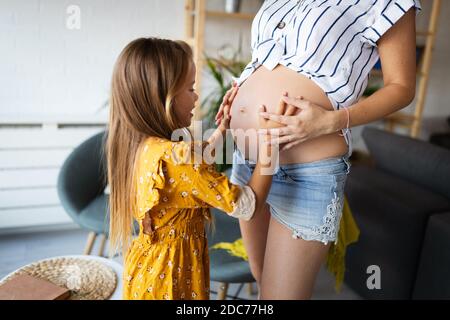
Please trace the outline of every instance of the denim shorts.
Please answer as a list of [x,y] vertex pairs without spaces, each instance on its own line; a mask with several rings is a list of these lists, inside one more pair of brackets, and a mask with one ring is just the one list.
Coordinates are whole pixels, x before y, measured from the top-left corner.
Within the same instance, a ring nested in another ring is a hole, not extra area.
[[[294,239],[314,240],[326,243],[331,242],[337,242],[337,238],[344,200],[344,186],[351,166],[348,153],[344,155],[306,163],[302,163],[281,165],[276,168],[271,188],[267,200],[270,207],[271,216],[283,225],[291,230]],[[233,166],[230,181],[234,184],[243,185],[247,184],[255,168],[255,164],[244,159],[237,148],[233,155]]]

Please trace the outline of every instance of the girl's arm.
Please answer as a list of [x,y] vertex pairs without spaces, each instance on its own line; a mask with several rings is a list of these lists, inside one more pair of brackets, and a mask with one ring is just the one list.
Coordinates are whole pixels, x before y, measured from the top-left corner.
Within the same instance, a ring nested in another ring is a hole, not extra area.
[[238,91],[238,86],[233,83],[232,89],[228,90],[224,97],[218,113],[216,116],[216,124],[218,124],[218,128],[214,132],[207,141],[208,145],[214,150],[219,141],[225,141],[226,130],[229,128],[229,124],[231,119],[231,112],[230,114],[231,105]]
[[265,204],[272,183],[273,173],[273,169],[277,162],[278,153],[276,148],[272,148],[267,142],[261,140],[258,150],[259,153],[257,162],[253,173],[247,185],[247,186],[251,188],[254,194],[255,198],[255,208],[254,212],[258,212],[262,209]]

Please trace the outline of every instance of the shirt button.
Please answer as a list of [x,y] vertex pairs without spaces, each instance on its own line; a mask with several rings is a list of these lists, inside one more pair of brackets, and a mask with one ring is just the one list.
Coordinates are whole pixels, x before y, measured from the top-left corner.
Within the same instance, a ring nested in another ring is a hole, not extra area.
[[281,21],[277,26],[277,28],[282,29],[285,27],[286,23],[283,21]]

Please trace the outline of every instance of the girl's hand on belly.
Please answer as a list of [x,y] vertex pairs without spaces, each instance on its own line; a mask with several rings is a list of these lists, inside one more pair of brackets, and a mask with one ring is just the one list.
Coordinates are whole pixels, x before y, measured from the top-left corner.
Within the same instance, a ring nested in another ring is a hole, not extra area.
[[[225,95],[224,94],[223,100],[215,117],[216,123],[217,126],[221,123],[224,116],[224,112],[226,107],[228,106],[230,108],[237,93],[239,88],[235,82],[234,82],[231,89],[229,89]],[[228,114],[230,114],[231,109],[228,109]]]
[[269,129],[263,129],[259,131],[264,134],[268,132],[271,134],[271,143],[283,145],[281,151],[287,150],[298,144],[310,139],[327,134],[334,133],[346,126],[342,124],[342,118],[340,111],[331,111],[303,99],[303,97],[292,98],[284,95],[282,99],[288,106],[288,108],[295,108],[297,112],[288,115],[277,112],[276,114],[264,112],[260,113],[260,116],[267,120],[273,121],[283,128]]
[[[259,115],[260,113],[264,114],[268,111],[265,105],[261,105],[257,111],[258,117],[258,127],[263,129],[256,130],[258,128],[250,128],[246,130],[233,130],[233,135],[237,146],[241,151],[246,159],[255,160],[256,153],[255,147],[258,147],[263,142],[272,140],[268,130],[284,127],[286,126],[283,124],[266,118]],[[275,115],[282,116],[293,116],[298,109],[297,107],[287,105],[283,99],[280,99],[275,111]],[[287,96],[287,92],[283,92],[283,96]],[[279,145],[276,145],[276,149],[278,150]],[[272,134],[276,134],[276,132],[272,132]]]

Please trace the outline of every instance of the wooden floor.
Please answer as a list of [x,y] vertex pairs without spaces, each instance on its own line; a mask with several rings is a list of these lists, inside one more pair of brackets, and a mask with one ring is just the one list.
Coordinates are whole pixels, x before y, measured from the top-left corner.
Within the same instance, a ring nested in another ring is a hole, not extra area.
[[[0,235],[0,278],[25,265],[38,260],[55,256],[74,254],[82,254],[87,236],[87,232],[83,230],[70,228],[72,229],[53,231],[27,233],[4,235]],[[323,268],[318,277],[314,294],[313,299],[317,300],[328,299],[332,300],[339,299],[349,300],[350,299],[362,299],[344,284],[341,293],[337,294],[334,290],[334,278]],[[246,286],[242,287],[238,284],[233,284],[229,286],[228,295],[228,299],[256,299],[256,295],[249,296]],[[218,283],[211,282],[211,299],[216,299],[216,295]],[[98,252],[98,246],[94,246],[93,250],[94,254]],[[120,257],[114,259],[121,263]]]

